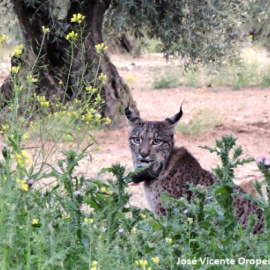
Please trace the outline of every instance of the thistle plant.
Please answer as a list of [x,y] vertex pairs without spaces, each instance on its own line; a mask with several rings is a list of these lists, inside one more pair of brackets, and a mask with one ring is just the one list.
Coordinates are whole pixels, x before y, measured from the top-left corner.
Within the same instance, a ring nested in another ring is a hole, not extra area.
[[221,139],[217,139],[216,142],[216,146],[217,147],[213,148],[206,146],[200,148],[202,148],[210,151],[210,153],[215,153],[220,157],[222,164],[222,166],[218,166],[214,169],[213,170],[216,175],[218,180],[223,184],[227,185],[231,187],[234,186],[233,182],[232,182],[234,178],[234,169],[240,166],[250,162],[254,161],[254,158],[245,159],[241,159],[240,156],[242,155],[243,151],[241,146],[237,147],[233,149],[235,147],[237,138],[235,138],[231,135],[225,135]]
[[233,205],[233,196],[235,184],[233,183],[234,175],[234,171],[237,167],[253,161],[253,158],[245,159],[240,159],[243,151],[241,146],[235,148],[237,138],[235,138],[231,135],[226,135],[219,139],[216,140],[216,147],[212,148],[207,146],[201,148],[206,149],[212,153],[216,153],[220,157],[221,161],[221,166],[219,165],[215,168],[213,170],[219,182],[214,191],[214,195],[220,205],[224,211],[225,221],[226,219],[228,223],[225,229],[227,235],[232,235],[236,227],[237,223],[236,219],[233,213],[234,212]]

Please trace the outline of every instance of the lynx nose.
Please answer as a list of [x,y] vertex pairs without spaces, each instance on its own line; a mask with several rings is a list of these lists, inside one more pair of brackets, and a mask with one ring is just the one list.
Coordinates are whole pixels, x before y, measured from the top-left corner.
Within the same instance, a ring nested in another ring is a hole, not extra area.
[[149,156],[149,153],[145,152],[140,152],[140,157],[144,159]]

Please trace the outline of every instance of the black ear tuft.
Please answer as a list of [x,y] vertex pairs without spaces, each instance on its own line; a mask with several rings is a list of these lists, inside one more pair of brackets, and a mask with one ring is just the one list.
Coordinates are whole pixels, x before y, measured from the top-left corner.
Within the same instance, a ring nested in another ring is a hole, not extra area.
[[128,120],[132,123],[134,123],[141,120],[139,116],[138,116],[129,109],[129,102],[127,106],[125,109],[125,114]]
[[179,121],[183,114],[182,106],[184,102],[185,101],[183,101],[180,107],[180,109],[178,113],[173,116],[169,118],[165,118],[167,119],[165,121],[169,122],[170,125],[174,125]]

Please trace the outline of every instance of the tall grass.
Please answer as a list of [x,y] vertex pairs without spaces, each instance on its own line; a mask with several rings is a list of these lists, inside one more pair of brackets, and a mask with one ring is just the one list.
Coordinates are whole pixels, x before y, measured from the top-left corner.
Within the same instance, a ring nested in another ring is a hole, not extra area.
[[241,55],[241,61],[234,63],[232,62],[228,63],[224,62],[223,66],[219,67],[210,62],[206,67],[198,66],[187,69],[182,68],[173,64],[169,65],[163,70],[158,70],[155,74],[153,82],[153,87],[157,89],[162,88],[170,88],[182,85],[195,88],[207,86],[228,86],[236,90],[249,87],[270,87],[270,60],[265,51],[254,48],[245,48]]

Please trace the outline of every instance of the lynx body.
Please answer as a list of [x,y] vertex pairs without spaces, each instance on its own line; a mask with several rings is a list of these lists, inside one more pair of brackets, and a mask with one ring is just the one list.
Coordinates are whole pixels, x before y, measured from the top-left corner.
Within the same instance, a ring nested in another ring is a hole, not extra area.
[[[129,145],[132,153],[134,168],[144,167],[146,168],[133,176],[133,182],[136,183],[144,182],[145,197],[150,209],[154,212],[156,216],[161,214],[165,214],[165,210],[162,205],[160,194],[164,192],[175,198],[180,198],[186,195],[189,200],[192,195],[188,185],[192,183],[195,186],[203,186],[207,188],[213,184],[216,180],[215,175],[208,171],[202,168],[197,160],[188,150],[183,147],[178,148],[174,146],[174,126],[180,119],[182,115],[182,105],[180,111],[175,115],[162,121],[145,121],[132,112],[128,107],[124,110],[130,125]],[[248,220],[248,216],[250,212],[254,213],[257,217],[258,221],[253,231],[259,234],[263,229],[263,218],[262,211],[257,208],[257,204],[247,199],[235,194],[233,198],[234,206],[234,212],[239,222],[245,227]],[[244,192],[241,188],[236,186],[235,188],[237,191]]]

